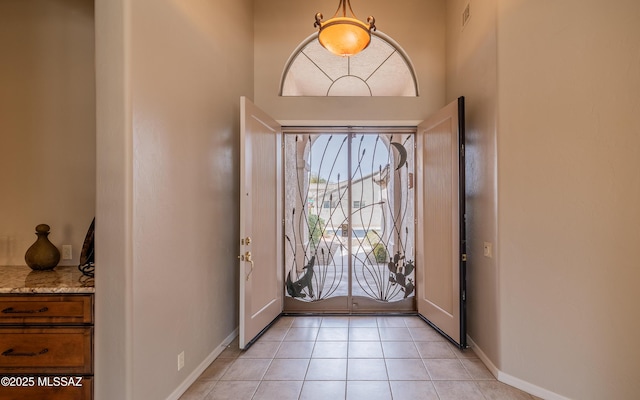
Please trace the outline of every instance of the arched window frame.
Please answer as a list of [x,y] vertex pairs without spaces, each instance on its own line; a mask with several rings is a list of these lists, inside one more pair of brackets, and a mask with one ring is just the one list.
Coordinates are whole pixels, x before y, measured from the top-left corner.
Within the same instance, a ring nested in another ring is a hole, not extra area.
[[[417,76],[412,62],[405,50],[394,40],[383,32],[375,31],[370,33],[387,44],[393,49],[392,55],[397,53],[404,62],[410,75],[413,85],[414,94],[408,97],[419,97],[419,88]],[[279,88],[279,96],[291,97],[318,96],[317,94],[310,94],[288,95],[283,94],[286,81],[292,66],[299,56],[305,56],[303,52],[309,44],[318,38],[318,34],[316,31],[300,43],[292,53],[286,63],[282,73]],[[342,59],[327,52],[330,57],[336,57],[336,61]],[[317,68],[324,73],[323,69],[316,65]],[[326,96],[331,96],[328,89]],[[353,75],[348,75],[346,76],[360,78]],[[370,91],[370,96],[374,95]]]

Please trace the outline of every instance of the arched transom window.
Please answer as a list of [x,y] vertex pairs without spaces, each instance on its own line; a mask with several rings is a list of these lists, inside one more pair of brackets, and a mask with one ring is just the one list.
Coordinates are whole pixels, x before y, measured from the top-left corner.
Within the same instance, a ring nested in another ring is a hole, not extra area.
[[281,81],[280,96],[418,96],[418,85],[414,69],[408,56],[400,46],[389,37],[380,32],[372,32],[371,43],[366,49],[352,57],[341,57],[334,55],[322,47],[317,40],[317,33],[313,34],[300,44],[288,60]]

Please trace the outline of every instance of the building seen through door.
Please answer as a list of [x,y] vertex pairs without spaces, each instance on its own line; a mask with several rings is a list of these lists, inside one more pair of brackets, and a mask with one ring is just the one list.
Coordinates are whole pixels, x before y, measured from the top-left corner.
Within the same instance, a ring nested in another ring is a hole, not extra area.
[[284,136],[284,220],[285,312],[326,312],[349,313],[395,311],[411,312],[416,310],[415,294],[416,276],[415,248],[414,129],[362,129],[324,130],[306,128],[302,130],[289,129]]

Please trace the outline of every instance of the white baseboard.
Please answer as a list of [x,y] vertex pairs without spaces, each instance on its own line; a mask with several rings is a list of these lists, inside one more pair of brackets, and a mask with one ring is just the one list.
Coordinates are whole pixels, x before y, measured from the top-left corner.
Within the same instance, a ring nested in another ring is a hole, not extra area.
[[489,370],[494,377],[498,378],[500,371],[492,362],[486,355],[482,350],[473,340],[468,334],[467,336],[467,342],[469,346],[473,349],[476,354]]
[[236,328],[230,335],[225,338],[221,344],[214,349],[192,373],[168,396],[166,400],[178,400],[197,379],[204,371],[224,350],[238,335],[238,328]]
[[496,378],[499,381],[538,397],[547,400],[571,400],[571,399],[538,386],[508,374],[498,369],[477,345],[470,336],[467,335],[467,342],[489,370]]

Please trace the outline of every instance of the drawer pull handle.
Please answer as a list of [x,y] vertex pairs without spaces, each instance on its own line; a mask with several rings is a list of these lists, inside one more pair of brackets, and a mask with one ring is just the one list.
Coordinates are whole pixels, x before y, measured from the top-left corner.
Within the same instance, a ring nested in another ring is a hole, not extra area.
[[33,357],[47,353],[49,352],[48,348],[43,348],[40,352],[36,353],[20,353],[14,352],[14,348],[10,348],[2,353],[2,356],[27,357]]
[[16,310],[12,307],[9,307],[2,310],[2,313],[7,314],[30,314],[47,312],[49,309],[45,306],[40,309],[36,310]]

